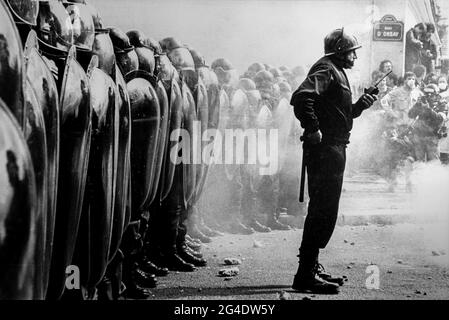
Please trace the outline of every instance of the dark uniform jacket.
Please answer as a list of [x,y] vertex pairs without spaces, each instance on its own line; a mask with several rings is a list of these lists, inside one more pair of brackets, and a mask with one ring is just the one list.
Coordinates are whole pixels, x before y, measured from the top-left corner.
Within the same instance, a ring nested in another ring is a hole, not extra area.
[[359,104],[352,104],[352,94],[348,80],[345,71],[334,63],[330,57],[323,57],[313,65],[307,77],[297,90],[293,94],[290,102],[294,109],[295,114],[304,129],[306,134],[316,132],[319,128],[323,135],[323,143],[338,144],[345,144],[349,143],[349,139],[353,124],[353,119],[358,117],[362,113],[363,109]]

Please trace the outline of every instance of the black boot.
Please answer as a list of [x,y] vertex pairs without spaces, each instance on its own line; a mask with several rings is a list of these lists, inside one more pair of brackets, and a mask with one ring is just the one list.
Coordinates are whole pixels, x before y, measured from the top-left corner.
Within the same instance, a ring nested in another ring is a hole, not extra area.
[[199,251],[195,250],[191,248],[187,245],[185,247],[185,251],[186,251],[190,254],[198,258],[203,258],[203,254]]
[[157,285],[157,279],[155,275],[144,271],[137,266],[136,266],[134,270],[133,271],[133,277],[136,284],[142,287],[147,288],[155,288]]
[[231,223],[229,231],[232,235],[233,234],[250,235],[255,233],[254,229],[245,225],[238,221],[235,221]]
[[190,237],[197,239],[202,243],[209,243],[213,240],[208,236],[207,236],[203,233],[201,231],[196,225],[194,225],[189,228],[188,233]]
[[147,273],[153,274],[156,276],[161,277],[166,276],[169,274],[169,270],[166,268],[162,268],[157,265],[150,260],[148,259],[146,259],[146,260],[139,264],[140,269]]
[[333,276],[329,273],[325,271],[324,267],[319,263],[317,262],[315,267],[316,269],[316,274],[322,279],[330,283],[334,283],[340,285],[338,286],[343,286],[344,284],[344,279],[343,277]]
[[264,225],[259,222],[255,219],[252,219],[252,220],[244,224],[248,227],[254,229],[254,231],[262,233],[268,233],[272,231],[271,228]]
[[299,264],[297,274],[295,275],[292,287],[294,290],[305,293],[326,294],[338,294],[339,290],[339,286],[336,284],[328,282],[322,279],[317,275],[316,262],[318,258],[319,249],[301,249],[299,259],[300,257]]
[[161,261],[161,265],[167,268],[172,271],[191,272],[196,270],[196,268],[193,264],[185,262],[177,253],[173,253],[168,255],[164,255]]
[[199,258],[193,255],[187,250],[185,245],[181,245],[178,249],[178,254],[185,262],[193,264],[195,266],[199,267],[203,267],[207,265],[207,261],[205,259],[201,258]]
[[274,216],[270,216],[267,222],[267,227],[271,228],[273,230],[283,230],[281,231],[291,230],[291,227],[282,223],[273,215]]

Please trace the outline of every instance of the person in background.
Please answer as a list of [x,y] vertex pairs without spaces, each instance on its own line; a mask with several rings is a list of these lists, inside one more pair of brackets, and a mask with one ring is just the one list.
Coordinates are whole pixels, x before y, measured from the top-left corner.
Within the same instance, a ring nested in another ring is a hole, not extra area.
[[449,93],[448,86],[448,79],[446,75],[440,75],[437,80],[439,91],[440,96],[448,102]]
[[[386,95],[392,91],[394,87],[390,87],[388,84],[388,78],[384,78],[378,85],[379,92],[378,96],[378,100],[374,103],[372,108],[368,109],[372,111],[383,109],[382,108],[381,103],[381,99],[383,99]],[[376,84],[385,74],[379,71],[374,71],[372,77],[372,85]],[[396,82],[397,84],[397,79]]]
[[380,174],[389,183],[388,191],[393,192],[397,185],[397,176],[399,167],[403,162],[405,171],[406,185],[407,190],[411,190],[411,185],[409,177],[411,172],[412,158],[408,158],[412,153],[412,149],[411,144],[406,136],[407,129],[412,122],[408,116],[408,112],[422,94],[420,90],[416,87],[416,77],[414,73],[410,72],[406,72],[401,86],[394,89],[383,97],[381,101],[382,108],[385,112],[381,126],[382,138],[380,147],[382,151],[379,155],[379,163],[382,163],[379,167]]
[[[391,61],[392,60],[385,59],[387,60],[384,60],[380,63],[378,71],[384,74],[389,73],[387,72],[393,71],[393,65]],[[387,86],[391,88],[393,88],[397,86],[398,78],[398,76],[393,72],[386,78],[387,80]],[[374,81],[374,76],[378,74],[374,71],[372,77]]]
[[[449,126],[449,118],[446,112],[446,118],[443,125],[441,132],[442,137],[439,141],[440,160],[442,164],[447,165],[449,164],[449,139],[447,129]],[[449,94],[448,79],[446,75],[440,75],[438,78],[438,82],[439,94],[444,102],[449,103]]]
[[404,80],[403,85],[392,90],[388,93],[380,100],[382,108],[387,111],[392,113],[392,116],[396,119],[395,122],[397,126],[407,125],[411,122],[408,116],[408,112],[422,94],[419,89],[416,88],[416,77],[414,73],[410,72],[406,72],[404,76]]
[[431,72],[427,74],[424,80],[424,84],[426,85],[431,84],[438,84],[438,76],[435,72]]
[[426,162],[439,159],[438,142],[441,137],[441,132],[447,113],[447,103],[439,97],[437,84],[429,84],[424,89],[424,96],[419,99],[409,111],[408,114],[409,118],[414,119],[414,124],[412,128],[412,140],[415,150],[415,157],[417,161]]
[[435,28],[434,24],[430,23],[426,23],[426,33],[423,34],[421,39],[423,46],[421,53],[421,63],[426,67],[427,73],[435,72],[435,63],[437,56],[437,47],[432,38],[432,37],[435,32]]
[[409,71],[413,71],[414,67],[419,64],[421,64],[420,57],[421,59],[421,51],[424,46],[423,42],[421,41],[422,37],[426,32],[426,27],[424,23],[419,23],[409,30],[406,35],[405,60],[405,72]]
[[426,85],[424,81],[426,77],[427,74],[425,66],[424,66],[420,64],[418,65],[416,65],[413,69],[413,73],[415,74],[417,87],[422,90],[425,86]]

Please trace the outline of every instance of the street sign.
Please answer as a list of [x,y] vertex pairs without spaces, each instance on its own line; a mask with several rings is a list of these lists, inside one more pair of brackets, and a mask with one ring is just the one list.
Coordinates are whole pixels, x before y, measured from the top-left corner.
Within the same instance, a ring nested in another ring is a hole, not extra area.
[[395,41],[399,42],[403,41],[404,31],[404,26],[403,22],[399,21],[392,15],[385,15],[381,20],[374,23],[373,36],[373,41]]

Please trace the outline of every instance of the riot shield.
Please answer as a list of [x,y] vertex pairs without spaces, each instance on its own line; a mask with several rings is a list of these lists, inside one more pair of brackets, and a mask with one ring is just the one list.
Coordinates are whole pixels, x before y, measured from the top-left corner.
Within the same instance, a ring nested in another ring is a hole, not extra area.
[[35,230],[36,230],[35,265],[35,290],[34,299],[41,300],[45,298],[44,293],[44,280],[43,275],[46,271],[45,260],[47,216],[47,205],[48,197],[47,193],[48,187],[47,156],[46,135],[44,119],[42,110],[31,84],[32,80],[27,77],[26,81],[26,85],[24,93],[25,102],[24,111],[26,115],[26,120],[24,128],[24,134],[31,156],[35,173],[37,204],[37,210]]
[[211,85],[208,89],[208,104],[209,108],[208,115],[208,128],[214,129],[218,129],[220,120],[220,91],[217,85]]
[[161,192],[160,197],[161,202],[166,199],[172,187],[176,165],[170,156],[172,154],[177,156],[179,148],[178,142],[179,140],[179,130],[181,127],[183,116],[183,99],[180,87],[175,80],[171,80],[169,94],[170,99],[169,110],[169,122],[166,143],[166,150],[163,161],[161,178],[160,179],[160,188]]
[[[207,129],[218,129],[220,120],[220,91],[217,85],[210,85],[207,91],[208,95],[208,120]],[[211,165],[207,163],[204,167],[204,171],[202,175],[201,179],[198,183],[196,190],[196,194],[195,196],[197,203],[200,199],[207,180],[207,176]],[[216,142],[214,139],[214,143]],[[204,147],[203,150],[204,153]]]
[[65,164],[59,168],[58,192],[57,209],[55,225],[54,242],[49,285],[47,297],[51,299],[59,299],[64,291],[66,267],[71,264],[76,241],[84,196],[91,139],[91,120],[92,110],[90,100],[89,82],[86,74],[81,66],[76,60],[76,48],[73,46],[68,53],[60,96],[60,115],[61,119],[60,130],[61,135],[60,156],[60,163]]
[[[268,129],[272,128],[273,124],[273,115],[269,107],[263,102],[261,102],[261,105],[257,114],[256,119],[256,125],[258,129]],[[259,174],[259,170],[260,166],[258,165],[255,169],[253,173],[254,185],[257,191],[259,189],[262,182],[264,176]],[[269,139],[267,139],[266,144],[258,143],[258,154],[268,154],[269,147]]]
[[96,287],[104,276],[109,259],[109,250],[111,245],[117,173],[117,167],[119,127],[119,117],[115,94],[115,83],[108,75],[98,68],[94,68],[89,74],[92,111],[92,129],[91,146],[85,199],[86,205],[82,215],[88,217],[88,229],[84,230],[80,228],[79,237],[87,236],[89,249],[88,268],[89,272],[86,285],[89,290]]
[[197,161],[195,153],[198,147],[198,141],[197,136],[199,133],[195,127],[197,119],[197,113],[194,98],[190,90],[185,82],[182,82],[183,110],[183,128],[188,135],[189,142],[183,144],[184,148],[182,148],[183,168],[183,193],[184,207],[187,208],[188,204],[195,193],[197,165],[193,162]]
[[149,80],[143,78],[146,73],[141,71],[126,75],[128,93],[130,98],[132,123],[131,156],[132,205],[133,213],[132,220],[136,214],[149,207],[151,198],[150,199],[154,177],[154,172],[157,155],[157,146],[161,115],[159,100],[156,92]]
[[59,98],[56,83],[50,70],[38,51],[38,43],[36,33],[31,31],[27,39],[25,46],[25,62],[26,76],[30,79],[29,83],[37,99],[41,109],[45,126],[47,153],[46,159],[47,165],[47,202],[47,209],[44,213],[45,227],[45,249],[44,247],[45,256],[42,273],[43,279],[43,287],[44,297],[47,290],[53,244],[54,228],[56,212],[57,193],[59,162],[59,143],[60,138],[59,117]]
[[[248,99],[246,95],[241,89],[236,89],[230,99],[230,108],[227,115],[227,129],[231,128],[236,129],[244,130],[248,128],[249,122],[249,103]],[[232,164],[227,163],[225,166],[225,172],[228,179],[231,180],[235,178],[239,174],[241,165],[236,163],[238,158],[244,159],[247,158],[247,151],[243,150],[244,154],[236,154],[242,150],[234,148],[234,158]],[[235,145],[233,142],[233,147]]]
[[194,205],[198,201],[199,195],[199,188],[202,183],[202,180],[205,179],[206,169],[206,165],[203,161],[202,157],[202,153],[206,146],[208,141],[202,141],[203,134],[208,128],[208,124],[209,120],[208,113],[209,106],[208,105],[208,100],[207,89],[200,79],[194,92],[195,96],[196,108],[198,121],[200,121],[200,131],[197,137],[195,137],[198,148],[196,157],[199,163],[196,167],[196,177],[195,192],[193,197],[192,197],[190,205]]
[[221,89],[219,95],[219,106],[220,121],[218,127],[223,134],[225,129],[229,124],[229,119],[231,111],[230,99],[225,90]]
[[118,146],[117,179],[115,196],[115,200],[113,220],[113,227],[109,259],[112,260],[119,247],[126,222],[126,213],[127,201],[129,196],[130,166],[131,130],[131,115],[129,95],[128,94],[125,81],[118,67],[116,67],[116,96],[119,118],[119,137]]
[[0,7],[0,93],[0,97],[16,118],[21,128],[23,128],[25,121],[25,117],[23,109],[23,90],[25,83],[23,76],[23,55],[21,39],[13,19],[5,2],[1,0]]
[[16,120],[10,110],[0,97],[0,164],[2,169],[0,173],[0,198],[0,223],[2,227],[2,234],[0,244],[0,300],[21,300],[34,298],[34,288],[36,235],[37,231],[36,222],[38,207],[36,195],[36,188],[34,171],[31,156],[27,144]]
[[158,98],[160,107],[161,115],[159,131],[157,145],[157,150],[154,173],[153,185],[150,197],[150,204],[155,200],[158,190],[162,170],[162,166],[167,145],[168,133],[169,117],[168,119],[169,111],[169,102],[167,93],[162,83],[158,81],[155,88]]
[[289,103],[286,99],[281,99],[277,107],[274,112],[273,116],[274,124],[274,128],[278,130],[278,136],[279,140],[278,144],[279,156],[279,170],[281,169],[284,163],[287,156],[288,148],[288,141],[294,122],[295,117],[292,109]]

